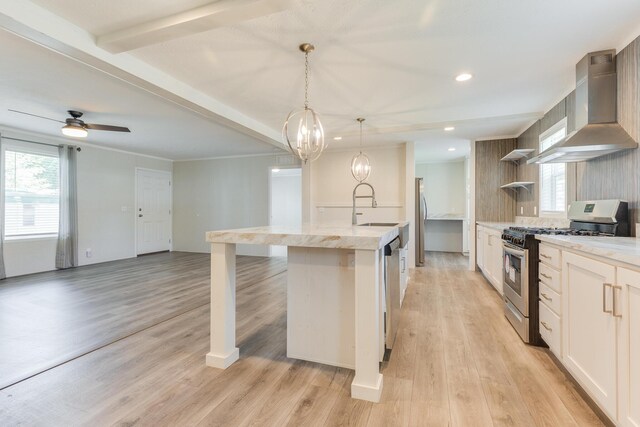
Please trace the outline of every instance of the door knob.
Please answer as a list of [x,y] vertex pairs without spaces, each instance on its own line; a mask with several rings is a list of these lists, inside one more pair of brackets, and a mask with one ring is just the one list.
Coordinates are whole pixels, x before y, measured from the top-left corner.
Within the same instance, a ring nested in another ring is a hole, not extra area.
[[141,214],[139,214],[138,217],[143,217],[143,215]]

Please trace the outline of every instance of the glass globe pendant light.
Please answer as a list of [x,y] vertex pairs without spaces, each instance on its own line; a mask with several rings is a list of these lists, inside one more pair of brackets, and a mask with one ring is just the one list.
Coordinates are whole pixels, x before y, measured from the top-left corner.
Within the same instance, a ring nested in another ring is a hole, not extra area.
[[[298,47],[305,55],[305,95],[304,108],[300,110],[294,110],[288,116],[284,124],[283,131],[283,136],[293,153],[299,157],[305,164],[309,161],[313,161],[320,157],[323,151],[326,147],[323,128],[318,115],[309,105],[308,100],[309,74],[309,65],[308,56],[315,48],[311,43],[304,43]],[[295,129],[291,128],[296,125]]]
[[351,164],[351,172],[353,176],[358,182],[362,182],[366,180],[369,176],[371,171],[371,167],[369,159],[367,155],[362,152],[362,125],[365,120],[364,118],[356,118],[360,125],[360,152],[353,157]]

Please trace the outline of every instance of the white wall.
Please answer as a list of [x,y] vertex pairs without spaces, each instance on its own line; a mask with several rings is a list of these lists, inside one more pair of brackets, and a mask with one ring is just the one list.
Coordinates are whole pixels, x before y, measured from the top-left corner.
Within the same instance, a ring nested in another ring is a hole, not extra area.
[[[173,199],[174,209],[173,222],[174,250],[206,253],[210,252],[210,245],[205,242],[205,235],[207,231],[269,225],[269,176],[271,167],[277,164],[277,155],[265,156],[174,162],[174,178]],[[238,245],[237,254],[268,256],[268,247],[257,245]]]
[[[270,225],[278,225],[297,226],[302,223],[302,182],[301,169],[297,168],[295,169],[282,169],[278,172],[271,172],[270,205]],[[286,246],[271,246],[271,256],[287,256],[287,251]]]
[[416,177],[424,177],[425,193],[428,209],[428,215],[432,216],[446,214],[458,214],[462,217],[465,217],[467,197],[466,199],[465,164],[464,159],[455,162],[433,163],[424,163],[416,165]]
[[[78,235],[79,265],[83,265],[126,258],[135,257],[135,167],[141,167],[171,171],[173,162],[128,153],[91,147],[87,144],[81,144],[82,151],[78,153]],[[5,266],[8,277],[46,271],[55,269],[56,238],[37,238],[9,241],[5,241],[4,250]],[[55,144],[75,142],[24,132],[0,129],[2,136]],[[93,253],[92,258],[86,258],[85,248],[91,248]]]
[[[323,153],[321,157],[311,164],[311,220],[318,223],[337,223],[350,224],[352,211],[352,192],[357,183],[351,174],[350,167],[352,158],[356,153],[354,149],[347,151],[330,151]],[[371,174],[367,181],[375,188],[378,208],[371,208],[370,199],[359,199],[357,203],[361,207],[356,210],[362,212],[363,216],[358,216],[358,223],[377,221],[400,221],[405,219],[405,197],[406,183],[405,150],[404,145],[395,145],[390,147],[380,148],[367,148],[363,150],[369,157],[372,169]],[[361,186],[358,191],[359,195],[370,194],[370,188]]]

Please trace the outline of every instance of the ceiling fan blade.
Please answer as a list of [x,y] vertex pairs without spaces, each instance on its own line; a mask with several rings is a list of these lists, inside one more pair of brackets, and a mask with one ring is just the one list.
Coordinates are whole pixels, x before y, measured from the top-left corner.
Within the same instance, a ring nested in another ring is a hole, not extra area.
[[95,124],[85,123],[85,129],[96,130],[110,131],[121,132],[130,132],[129,128],[125,127],[106,125]]
[[8,111],[31,116],[49,120],[52,121],[65,124],[67,122],[59,120],[34,114],[16,110],[10,109],[8,109]]

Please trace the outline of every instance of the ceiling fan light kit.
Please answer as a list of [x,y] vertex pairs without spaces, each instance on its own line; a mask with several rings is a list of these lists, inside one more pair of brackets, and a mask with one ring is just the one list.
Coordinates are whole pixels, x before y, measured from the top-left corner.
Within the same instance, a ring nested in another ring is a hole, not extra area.
[[[305,55],[305,97],[304,108],[300,110],[294,110],[290,113],[285,121],[283,128],[283,137],[286,141],[293,154],[297,155],[305,164],[309,161],[313,161],[320,157],[326,147],[323,128],[318,115],[309,105],[308,100],[309,72],[309,67],[308,56],[315,48],[311,43],[303,43],[298,47]],[[295,135],[290,135],[294,130],[291,125],[298,123],[295,129]]]
[[66,124],[60,129],[63,135],[76,138],[84,138],[88,136],[88,130],[96,130],[122,132],[131,132],[127,127],[86,123],[80,119],[83,115],[81,111],[71,110],[66,111],[71,117],[63,121],[30,113],[17,110],[9,109],[9,111],[30,116]]
[[66,136],[81,138],[83,138],[87,136],[88,135],[88,131],[84,128],[81,126],[74,124],[68,124],[64,126],[63,126],[61,130],[62,134]]
[[353,157],[351,164],[351,172],[354,178],[360,183],[365,181],[369,176],[371,171],[371,167],[369,159],[367,155],[362,152],[362,125],[365,120],[364,118],[356,118],[360,125],[360,152]]

